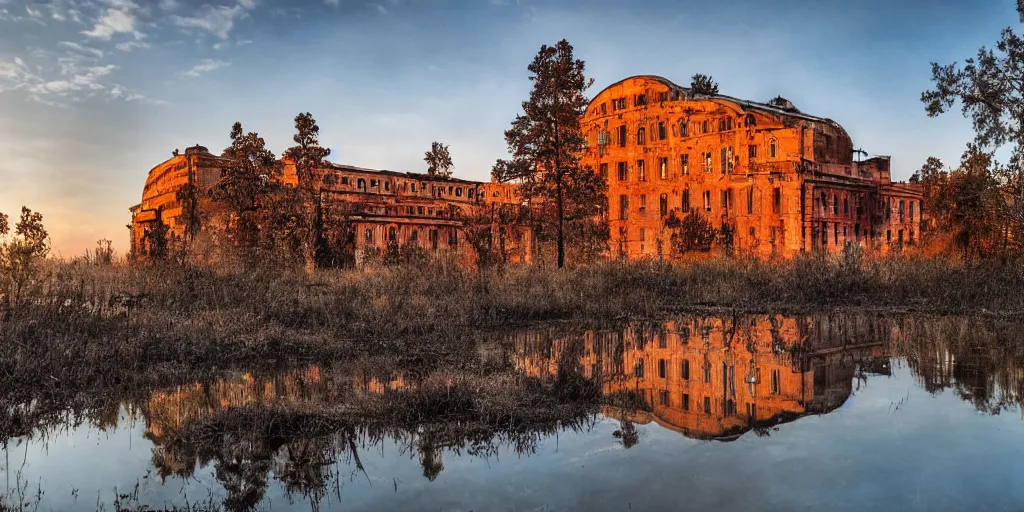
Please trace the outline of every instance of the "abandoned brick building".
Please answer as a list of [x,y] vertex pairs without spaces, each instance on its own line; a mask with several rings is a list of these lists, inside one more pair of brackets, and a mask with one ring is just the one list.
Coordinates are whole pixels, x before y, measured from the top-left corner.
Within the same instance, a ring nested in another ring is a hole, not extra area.
[[[672,232],[665,220],[698,211],[720,232],[727,227],[733,248],[760,256],[788,256],[811,251],[838,252],[851,243],[878,253],[915,243],[920,233],[922,190],[917,184],[891,182],[889,156],[856,161],[852,139],[836,121],[804,114],[783,98],[760,104],[721,95],[702,95],[657,76],[634,76],[608,86],[591,101],[581,122],[588,144],[580,162],[606,178],[608,186],[609,257],[666,259],[672,255]],[[356,261],[393,243],[465,254],[466,215],[497,205],[523,205],[515,184],[487,183],[420,174],[372,170],[330,163],[314,173],[327,227],[349,222],[354,230]],[[139,204],[131,208],[132,252],[145,252],[146,232],[159,218],[177,237],[183,233],[182,206],[176,195],[183,185],[193,182],[201,192],[216,183],[228,161],[196,145],[151,169]],[[532,262],[538,246],[529,227],[493,226],[493,242],[511,262]],[[199,207],[206,218],[217,218],[219,206],[204,198]],[[296,183],[294,164],[282,160],[284,183]]]
[[803,251],[820,250],[839,252],[848,243],[884,252],[904,244],[912,244],[919,235],[922,193],[918,185],[891,182],[889,157],[882,156],[856,162],[851,137],[834,121],[805,114],[780,97],[767,105],[720,95],[701,95],[658,76],[634,76],[608,86],[591,101],[581,123],[589,145],[581,161],[607,178],[611,254],[635,259],[668,257],[671,234],[664,222],[671,216],[699,210],[716,228],[731,227],[733,247],[759,255],[790,256]]
[[[434,251],[452,251],[462,258],[472,257],[472,250],[465,242],[467,219],[496,205],[517,205],[521,202],[514,185],[478,182],[424,174],[374,170],[329,163],[314,172],[314,185],[318,191],[326,230],[343,222],[354,235],[354,258],[357,263],[373,251],[382,252],[392,243],[400,247],[413,246]],[[188,183],[195,184],[199,199],[198,209],[205,227],[224,225],[226,214],[221,206],[209,199],[205,192],[218,182],[229,160],[212,154],[204,147],[196,145],[156,166],[150,171],[144,187],[141,203],[131,207],[131,249],[134,254],[146,254],[148,241],[146,234],[158,220],[167,226],[170,238],[181,238],[185,232],[184,207],[177,193]],[[529,262],[533,253],[531,230],[504,225],[493,230],[493,244],[512,262]],[[282,160],[281,182],[291,185],[297,184],[294,162]]]

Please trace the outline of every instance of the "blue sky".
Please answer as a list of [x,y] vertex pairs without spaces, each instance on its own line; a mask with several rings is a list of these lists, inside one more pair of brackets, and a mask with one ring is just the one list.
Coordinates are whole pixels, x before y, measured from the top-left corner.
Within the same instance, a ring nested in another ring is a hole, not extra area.
[[333,162],[404,171],[424,171],[423,154],[434,139],[450,144],[457,177],[485,180],[495,159],[506,156],[503,134],[529,92],[526,67],[541,46],[567,37],[596,83],[591,94],[620,79],[637,74],[660,74],[685,86],[696,71],[713,75],[724,94],[763,101],[781,93],[805,112],[836,119],[868,153],[893,155],[894,176],[905,180],[930,154],[955,163],[972,133],[958,111],[934,120],[927,117],[918,96],[930,83],[930,62],[958,62],[997,40],[1000,29],[1019,24],[1013,0],[865,0],[854,2],[724,0],[619,2],[589,0],[0,0],[0,212],[15,215],[23,203],[43,213],[56,249],[64,256],[76,256],[102,238],[112,239],[121,252],[127,248],[128,207],[139,202],[147,171],[174,151],[199,142],[216,152],[227,146],[229,129],[234,120],[263,135],[277,155],[290,144],[294,114],[309,110],[318,120],[324,145],[331,147]]

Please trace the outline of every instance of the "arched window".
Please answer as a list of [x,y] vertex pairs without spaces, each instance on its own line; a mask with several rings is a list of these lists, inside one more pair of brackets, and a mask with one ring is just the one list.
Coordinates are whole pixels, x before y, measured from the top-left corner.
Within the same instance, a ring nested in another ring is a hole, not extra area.
[[687,137],[688,135],[688,123],[686,119],[680,121],[679,126],[679,136],[682,137]]
[[366,188],[366,184],[365,179],[360,178],[357,182],[357,188],[361,190],[365,190]]
[[397,240],[397,232],[395,227],[390,227],[389,230],[388,235],[390,243],[391,242],[396,242]]
[[637,131],[637,145],[641,145],[645,144],[645,129],[644,127],[640,127]]
[[778,146],[777,140],[773,138],[773,139],[770,140],[769,145],[769,152],[770,158],[777,158],[777,144]]
[[474,198],[475,189],[469,189],[468,192],[468,198]]
[[410,242],[414,242],[418,241],[418,230],[413,230],[410,235]]
[[367,228],[365,231],[365,241],[369,244],[373,242],[373,232],[372,228]]
[[459,188],[456,188],[456,194],[455,192],[456,197],[462,197],[463,193],[463,189],[461,187],[457,187]]
[[661,216],[663,217],[668,215],[668,198],[666,193],[661,193],[659,200],[659,211]]
[[745,117],[744,121],[744,125],[749,127],[750,126],[756,126],[756,119],[754,115],[752,114],[747,114]]

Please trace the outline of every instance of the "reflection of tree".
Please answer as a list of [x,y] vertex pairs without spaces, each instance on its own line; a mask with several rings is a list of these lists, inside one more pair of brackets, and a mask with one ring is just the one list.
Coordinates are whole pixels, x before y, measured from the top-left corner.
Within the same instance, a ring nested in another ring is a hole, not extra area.
[[639,441],[639,436],[634,423],[626,419],[620,420],[620,429],[613,432],[613,436],[619,439],[624,448],[628,449],[636,445]]
[[270,457],[266,445],[257,440],[248,439],[230,434],[226,434],[224,444],[215,456],[215,479],[223,485],[227,495],[224,502],[225,508],[230,511],[246,511],[254,509],[263,498],[267,488],[267,479],[270,468]]
[[423,470],[423,474],[429,481],[434,481],[444,468],[442,454],[442,448],[427,444],[422,444],[417,448],[420,458],[420,464]]

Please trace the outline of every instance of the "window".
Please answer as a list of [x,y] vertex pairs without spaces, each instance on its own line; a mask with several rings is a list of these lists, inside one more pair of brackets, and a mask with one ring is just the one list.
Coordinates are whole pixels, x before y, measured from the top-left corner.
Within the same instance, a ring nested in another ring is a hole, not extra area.
[[607,113],[607,103],[605,102],[600,105],[600,109],[601,115],[606,115]]
[[370,181],[370,188],[379,188],[379,184],[378,180],[372,179]]
[[905,201],[901,200],[898,205],[898,213],[899,221],[902,222],[904,221],[905,207]]
[[780,370],[776,369],[771,370],[771,375],[770,390],[771,394],[780,394]]
[[710,212],[712,211],[711,204],[711,191],[704,191],[703,195],[703,199],[704,207],[705,211]]
[[709,131],[709,121],[707,120],[703,120],[701,124],[701,133],[708,133]]
[[640,378],[644,377],[644,359],[639,359],[636,363],[634,368],[634,372],[635,376]]
[[410,242],[414,242],[418,241],[418,230],[413,229],[410,235]]
[[659,393],[659,401],[661,405],[665,406],[669,406],[670,400],[670,392],[666,390],[660,390]]
[[417,209],[417,214],[420,215],[424,215],[424,207],[422,206],[418,206]]
[[691,410],[690,409],[690,398],[689,394],[684,393],[682,396],[682,400],[681,407],[682,405],[682,410],[687,411]]
[[752,215],[753,211],[754,199],[753,201],[754,194],[754,190],[753,186],[749,186],[747,192],[747,214]]
[[702,368],[703,372],[703,383],[711,383],[711,365],[706,359]]
[[372,244],[373,242],[373,232],[372,228],[367,228],[364,234],[365,240],[367,244]]
[[769,145],[769,154],[770,158],[774,159],[777,158],[777,140],[773,138],[773,139],[770,140]]
[[732,147],[727,147],[725,148],[721,148],[720,152],[720,156],[721,160],[720,165],[721,173],[725,174],[733,170],[733,159],[732,157],[733,151]]
[[608,176],[608,164],[606,163],[601,163],[599,166],[599,173],[602,179],[603,179],[607,180]]
[[627,140],[627,127],[624,125],[618,127],[618,138],[620,147],[625,147]]
[[712,172],[713,168],[712,157],[712,152],[705,152],[702,154],[703,166],[703,170],[706,172]]
[[645,165],[645,161],[641,159],[642,160],[637,160],[636,164],[638,173],[638,180],[642,182],[648,181],[646,179]]
[[634,100],[635,106],[641,106],[646,104],[646,95],[644,94],[641,94],[634,96]]
[[891,230],[887,230],[886,236],[887,238],[887,243],[891,244],[892,240],[892,232]]
[[711,415],[711,401],[710,397],[704,397],[703,404],[705,414]]
[[660,216],[664,217],[668,215],[668,199],[667,194],[664,193],[660,195],[659,202],[659,210]]
[[659,140],[666,140],[668,136],[667,133],[667,129],[664,122],[659,122],[658,125],[658,136]]
[[688,122],[685,120],[681,120],[679,124],[679,136],[682,137],[687,137],[688,135]]
[[680,375],[683,380],[690,380],[690,365],[689,360],[684,359],[681,364],[681,371]]
[[832,198],[832,213],[836,215],[838,215],[839,211],[839,203],[838,196],[834,194]]
[[412,183],[411,186],[411,191],[412,193],[416,193],[417,191],[417,187],[416,183]]
[[645,128],[640,126],[637,130],[637,144],[640,145],[644,145],[645,143]]
[[469,189],[468,192],[468,198],[472,198],[474,197],[475,189]]
[[728,189],[720,191],[720,205],[724,214],[728,215],[730,210],[732,209],[733,202],[732,199],[732,189]]
[[388,236],[389,242],[396,242],[397,240],[397,232],[395,227],[390,227],[389,229]]
[[668,157],[663,157],[659,159],[659,175],[660,179],[664,180],[668,178]]
[[390,181],[384,181],[384,187],[385,191],[390,191]]
[[617,162],[618,180],[621,181],[626,181],[628,178],[628,171],[626,162]]
[[839,244],[839,223],[834,223],[833,226],[833,235],[834,244],[837,245]]
[[456,197],[462,197],[463,193],[463,190],[460,186],[459,188],[456,188],[455,193]]
[[686,189],[682,191],[681,209],[684,214],[690,211],[690,202],[689,191],[690,190]]
[[745,117],[744,122],[744,126],[756,126],[756,119],[754,115],[752,114],[747,114]]
[[646,194],[641,194],[640,197],[639,209],[638,210],[641,215],[645,214],[646,208]]
[[775,187],[773,190],[773,213],[777,214],[781,213],[781,188]]
[[689,175],[688,164],[688,154],[683,154],[680,156],[681,168],[681,175]]
[[658,101],[661,102],[668,101],[669,99],[669,94],[666,90],[665,92],[659,92],[658,97]]
[[748,158],[750,163],[754,163],[756,161],[757,157],[757,145],[748,145]]
[[667,362],[663,359],[658,359],[658,372],[659,378],[667,378]]
[[[912,223],[914,221],[915,211],[915,201],[911,201],[909,204],[909,219]],[[913,236],[911,234],[911,241],[913,240]]]
[[628,220],[628,196],[624,195],[620,195],[620,219],[624,220]]
[[849,215],[849,204],[848,197],[844,197],[843,200],[843,214],[845,215]]
[[719,125],[718,130],[721,132],[728,131],[733,129],[733,122],[732,118],[725,118],[719,120]]
[[357,189],[364,190],[366,189],[366,183],[364,179],[360,178],[357,182]]

